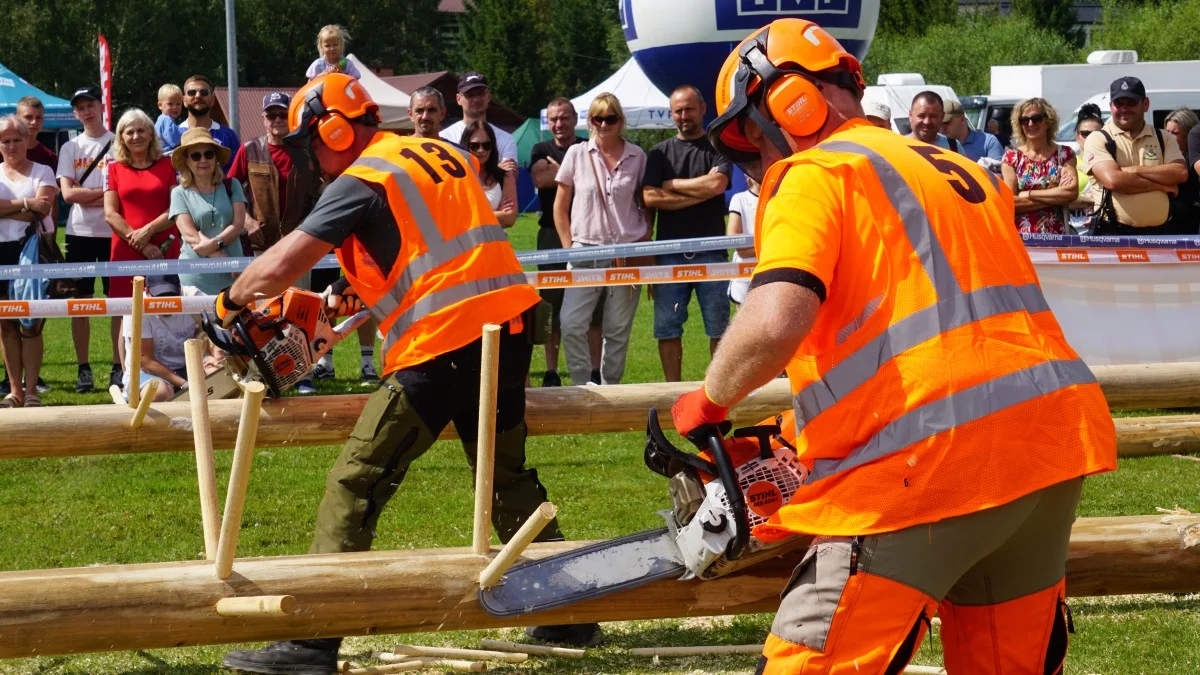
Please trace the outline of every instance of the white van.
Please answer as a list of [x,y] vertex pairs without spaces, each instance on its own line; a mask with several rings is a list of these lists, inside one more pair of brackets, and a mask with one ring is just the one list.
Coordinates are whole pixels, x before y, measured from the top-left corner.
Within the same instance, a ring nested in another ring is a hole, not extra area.
[[[1145,116],[1147,123],[1160,130],[1165,126],[1165,118],[1177,108],[1186,107],[1200,115],[1200,89],[1153,89],[1146,92],[1150,107]],[[1075,127],[1081,106],[1066,116],[1060,111],[1060,125],[1057,136],[1057,142],[1067,145],[1077,152],[1079,148],[1075,140]],[[1106,124],[1111,116],[1109,108],[1109,93],[1105,92],[1091,97],[1084,104],[1093,103],[1099,106],[1103,120]]]
[[879,74],[876,86],[867,86],[862,100],[883,103],[890,108],[892,116],[892,128],[903,136],[912,132],[908,117],[908,112],[916,95],[924,91],[934,91],[946,101],[958,97],[950,86],[926,84],[922,75],[918,73]]

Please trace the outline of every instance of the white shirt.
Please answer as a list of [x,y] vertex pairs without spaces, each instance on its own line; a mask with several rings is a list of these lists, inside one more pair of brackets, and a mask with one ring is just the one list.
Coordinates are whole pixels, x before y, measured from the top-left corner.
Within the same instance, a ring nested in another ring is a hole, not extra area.
[[[106,130],[100,137],[95,138],[82,134],[64,144],[60,150],[57,171],[57,178],[71,178],[79,187],[98,189],[104,189],[104,169],[114,156],[111,145],[104,158],[99,161],[87,180],[80,184],[79,180],[91,164],[114,136],[112,132]],[[73,236],[111,238],[113,232],[104,219],[103,203],[98,203],[85,207],[78,204],[71,204],[66,226],[66,233]]]
[[[178,370],[186,367],[184,342],[196,336],[196,321],[193,315],[185,314],[147,314],[143,316],[142,329],[142,338],[152,338],[154,342],[154,359],[171,370]],[[132,316],[123,317],[121,333],[125,344],[124,385],[128,391],[131,370],[129,361],[131,354]],[[146,385],[144,379],[140,385]]]
[[[741,219],[743,234],[754,236],[759,195],[747,190],[736,194],[732,197],[729,207],[729,213],[738,213]],[[729,293],[732,300],[739,303],[743,303],[749,288],[749,280],[745,279],[730,280]],[[734,263],[749,262],[755,262],[757,258],[743,258],[735,249],[732,259]]]
[[[43,164],[33,163],[29,177],[16,181],[10,181],[6,173],[0,169],[0,200],[19,200],[36,197],[37,190],[44,186],[56,187],[53,169]],[[18,241],[24,239],[29,222],[11,218],[0,218],[0,242]],[[43,226],[43,232],[54,232],[54,223],[47,217]]]
[[[508,159],[517,160],[518,154],[517,144],[513,136],[507,132],[489,123],[496,137],[497,149],[501,161]],[[467,125],[465,122],[460,120],[440,132],[441,139],[459,145]]]

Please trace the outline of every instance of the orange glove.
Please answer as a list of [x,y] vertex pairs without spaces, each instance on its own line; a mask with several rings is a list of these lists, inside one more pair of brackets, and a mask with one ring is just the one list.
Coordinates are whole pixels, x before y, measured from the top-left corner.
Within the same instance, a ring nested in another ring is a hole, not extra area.
[[217,319],[222,328],[228,329],[232,326],[235,319],[244,312],[248,312],[247,307],[234,303],[229,299],[228,294],[230,289],[226,288],[219,292],[214,301],[214,312]]
[[725,419],[729,409],[713,402],[709,397],[703,385],[701,388],[681,396],[672,407],[672,416],[677,431],[702,449],[708,448],[707,437],[715,425],[723,437],[733,425]]

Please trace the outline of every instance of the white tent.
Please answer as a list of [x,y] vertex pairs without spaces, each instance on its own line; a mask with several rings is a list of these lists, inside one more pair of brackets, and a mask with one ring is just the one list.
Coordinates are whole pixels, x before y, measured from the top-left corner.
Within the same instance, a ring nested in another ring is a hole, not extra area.
[[375,102],[380,106],[381,126],[388,129],[411,128],[411,122],[408,116],[408,110],[410,102],[410,96],[404,92],[388,84],[381,79],[354,55],[350,54],[346,58],[356,66],[360,74],[360,81]]
[[[631,58],[612,75],[591,90],[571,99],[580,117],[577,128],[585,131],[587,127],[586,113],[593,99],[600,93],[609,92],[614,94],[621,103],[625,115],[627,129],[675,129],[670,114],[668,98],[649,80],[635,60]],[[548,129],[546,109],[542,109],[540,116],[542,130]]]

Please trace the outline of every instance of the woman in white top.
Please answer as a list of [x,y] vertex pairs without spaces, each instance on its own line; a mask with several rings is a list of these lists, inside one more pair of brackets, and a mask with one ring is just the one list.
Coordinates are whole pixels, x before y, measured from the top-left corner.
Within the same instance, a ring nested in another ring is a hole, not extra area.
[[517,219],[516,186],[516,176],[500,167],[495,134],[490,125],[486,123],[472,122],[464,128],[460,144],[470,152],[480,163],[479,177],[485,193],[500,225],[505,228],[513,227]]
[[[596,246],[649,240],[649,213],[641,203],[641,186],[645,171],[646,155],[638,146],[624,139],[625,118],[619,100],[610,93],[602,93],[594,99],[588,110],[589,142],[573,144],[566,152],[556,177],[558,188],[554,205],[555,226],[564,248]],[[584,384],[590,381],[591,363],[587,334],[595,306],[604,295],[602,324],[603,350],[601,364],[602,384],[618,384],[623,376],[629,338],[639,298],[639,285],[566,288],[560,316],[563,348],[573,384]],[[571,268],[613,268],[614,260],[572,262]]]
[[[43,226],[41,232],[50,233],[54,232],[54,223],[48,218],[57,192],[53,168],[32,162],[26,155],[31,138],[30,128],[15,115],[0,117],[0,191],[0,265],[18,264],[27,231],[33,222]],[[0,402],[0,408],[39,407],[41,402],[36,389],[43,356],[43,339],[41,335],[41,322],[34,331],[23,331],[19,320],[0,320],[0,341],[5,369],[11,390]],[[9,300],[10,280],[0,280],[0,300]]]
[[[730,202],[727,221],[727,236],[755,235],[755,221],[759,197],[759,184],[747,174],[746,179],[748,189],[734,195]],[[738,279],[730,282],[729,294],[732,301],[740,305],[744,300],[749,288],[749,279]],[[732,259],[734,263],[757,262],[753,245],[747,247],[736,249]]]

